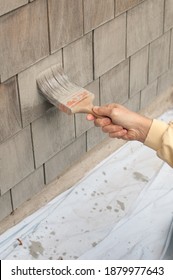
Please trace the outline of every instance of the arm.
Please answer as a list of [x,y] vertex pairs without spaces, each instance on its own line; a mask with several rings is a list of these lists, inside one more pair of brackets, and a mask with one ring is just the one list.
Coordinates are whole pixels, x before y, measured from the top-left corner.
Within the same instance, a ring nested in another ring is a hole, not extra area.
[[126,140],[136,140],[141,142],[152,149],[156,150],[158,156],[165,161],[171,166],[173,167],[173,123],[169,124],[156,120],[151,119],[129,110],[123,106],[118,104],[108,104],[110,105],[99,107],[94,107],[93,109],[96,114],[103,116],[106,118],[97,119],[90,115],[86,116],[88,120],[94,120],[95,125],[102,128],[102,131],[109,134],[110,137],[114,138],[118,138]]
[[153,122],[146,138],[144,142],[145,145],[153,149],[157,152],[157,156],[168,163],[172,168],[173,166],[173,122],[172,122],[168,124],[164,122],[157,120],[153,120]]

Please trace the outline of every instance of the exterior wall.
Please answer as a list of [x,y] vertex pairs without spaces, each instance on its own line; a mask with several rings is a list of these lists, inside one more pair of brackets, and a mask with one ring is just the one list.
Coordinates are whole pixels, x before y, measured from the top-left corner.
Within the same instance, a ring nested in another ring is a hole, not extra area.
[[85,120],[85,115],[68,116],[54,108],[37,92],[36,79],[39,73],[53,64],[58,63],[62,65],[71,79],[78,84],[87,88],[95,94],[95,104],[100,104],[117,102],[137,111],[148,106],[155,98],[173,84],[173,0],[31,0],[2,0],[0,4],[0,221],[52,181],[63,173],[86,153],[106,137],[101,131]]

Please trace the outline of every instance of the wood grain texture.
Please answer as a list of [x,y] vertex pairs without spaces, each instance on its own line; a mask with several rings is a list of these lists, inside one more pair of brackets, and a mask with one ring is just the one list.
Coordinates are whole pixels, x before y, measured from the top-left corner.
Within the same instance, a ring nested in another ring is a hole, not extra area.
[[145,47],[130,57],[130,96],[132,96],[141,90],[147,85],[148,69],[148,63],[149,57],[148,52],[149,54],[148,46]]
[[147,86],[144,90],[141,91],[141,104],[140,109],[143,109],[150,105],[155,99],[157,94],[157,80]]
[[165,3],[165,19],[164,30],[167,31],[173,27],[173,4],[172,0],[166,0]]
[[133,54],[161,35],[163,31],[163,27],[164,1],[162,0],[151,0],[149,1],[145,1],[143,2],[139,5],[132,9],[128,11],[127,16],[127,56],[129,56]]
[[93,34],[89,33],[88,34],[67,46],[68,47],[65,47],[63,52],[64,58],[64,69],[71,81],[81,86],[85,86],[93,80],[93,67],[92,46],[92,35]]
[[5,195],[0,196],[0,221],[10,214],[12,212],[12,208],[11,199],[10,191],[9,191],[4,194]]
[[22,203],[26,201],[36,194],[44,188],[44,183],[43,166],[36,170],[19,183],[12,188],[11,191],[13,204],[13,208],[14,210],[19,207]]
[[31,173],[34,169],[33,155],[32,146],[31,140],[30,127],[27,127],[10,139],[0,145],[0,157],[1,161],[0,170],[0,187],[1,195],[8,191],[10,189],[16,184],[19,182]]
[[116,15],[126,11],[131,8],[135,6],[144,1],[145,0],[116,0],[116,7],[115,11]]
[[23,70],[40,59],[48,55],[49,51],[48,40],[47,11],[47,7],[46,0],[37,0],[30,4],[24,6],[10,13],[5,15],[0,18],[0,71],[1,81],[4,81]]
[[21,121],[19,104],[17,88],[16,79],[14,78],[9,79],[9,80],[2,84],[0,84],[0,143],[13,135],[18,132],[21,128]]
[[169,71],[168,71],[160,76],[158,79],[158,88],[157,93],[160,95],[161,94],[171,87],[173,87],[173,68],[170,68]]
[[84,32],[86,33],[97,27],[102,24],[114,18],[114,0],[84,0]]
[[89,151],[93,148],[95,147],[108,137],[108,135],[107,134],[102,132],[102,130],[97,128],[98,127],[92,127],[94,128],[90,128],[87,132],[87,151]]
[[72,143],[61,151],[48,161],[45,164],[46,183],[48,184],[49,183],[53,180],[58,177],[66,170],[77,162],[86,152],[86,138],[84,134],[83,135],[79,137]]
[[125,59],[125,48],[126,26],[126,16],[127,15],[123,14],[122,15],[109,22],[108,23],[97,28],[94,32],[94,52],[95,72],[95,79],[102,75]]
[[128,100],[129,80],[129,61],[127,58],[127,60],[121,63],[102,76],[100,79],[100,86],[101,104],[106,104],[115,102],[116,103],[123,103]]
[[33,139],[36,167],[38,167],[47,161],[57,153],[68,145],[73,141],[75,137],[74,122],[74,117],[70,116],[60,111],[55,108],[34,122],[32,124]]
[[173,31],[171,31],[171,41],[170,54],[170,65],[172,68],[173,64]]
[[156,79],[158,77],[168,70],[169,59],[170,41],[170,32],[167,32],[161,37],[150,44],[150,50],[149,69],[149,81],[150,83]]
[[1,0],[0,3],[0,16],[13,10],[24,5],[28,3],[28,0]]
[[50,32],[50,36],[51,52],[53,52],[68,44],[83,35],[83,17],[82,0],[50,0],[48,1],[49,9],[49,16]]
[[46,113],[46,112],[52,105],[48,102],[43,97],[39,92],[37,86],[36,80],[37,78],[40,73],[56,63],[62,65],[62,52],[60,51],[40,61],[24,71],[19,74],[18,77],[19,90],[22,116],[23,126],[27,126],[28,124],[32,122]]

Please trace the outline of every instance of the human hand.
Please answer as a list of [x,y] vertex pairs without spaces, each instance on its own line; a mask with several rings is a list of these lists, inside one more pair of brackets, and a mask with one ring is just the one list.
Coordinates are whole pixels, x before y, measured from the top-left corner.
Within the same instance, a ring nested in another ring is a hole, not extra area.
[[93,110],[96,114],[101,116],[105,116],[106,117],[99,118],[95,118],[93,115],[89,114],[87,116],[87,120],[93,120],[96,127],[101,127],[103,132],[108,133],[111,138],[117,138],[125,140],[135,140],[139,141],[143,143],[145,140],[152,122],[152,120],[137,113],[131,111],[125,107],[121,105],[113,103],[108,105],[99,107],[95,106]]

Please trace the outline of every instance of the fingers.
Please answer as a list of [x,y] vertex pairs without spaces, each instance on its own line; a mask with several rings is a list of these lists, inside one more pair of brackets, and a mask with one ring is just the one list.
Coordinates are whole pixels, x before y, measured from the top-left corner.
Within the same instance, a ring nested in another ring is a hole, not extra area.
[[103,127],[102,126],[102,131],[109,134],[109,137],[112,138],[124,139],[124,141],[127,136],[128,132],[128,131],[122,127],[117,125],[111,124]]
[[88,114],[86,117],[87,120],[89,121],[93,121],[95,118],[92,114]]
[[99,106],[95,106],[94,105],[93,110],[97,115],[110,117],[110,116],[112,110],[108,104],[107,106],[97,107]]
[[[92,109],[95,114],[101,116],[103,118],[104,116],[109,118],[111,119],[112,110],[113,108],[117,108],[121,106],[119,104],[111,103],[113,104],[109,104],[104,106],[98,107],[100,106],[94,106]],[[92,121],[96,119],[92,114],[88,114],[86,118],[88,119],[86,120]]]
[[90,121],[94,121],[94,123],[96,127],[103,127],[108,125],[111,124],[111,120],[108,118],[101,118],[103,119],[99,118],[101,119],[95,117],[91,114],[88,114],[86,117],[87,120]]
[[111,119],[104,117],[106,118],[102,118],[98,119],[100,118],[95,118],[94,123],[96,127],[104,127],[110,125],[112,123]]
[[103,125],[102,130],[103,132],[111,134],[109,133],[115,133],[119,132],[123,130],[123,127],[121,126],[116,125],[112,124],[104,126]]
[[109,135],[110,138],[116,138],[120,139],[127,140],[127,136],[128,132],[126,129],[122,129],[122,130],[115,132],[110,132]]

